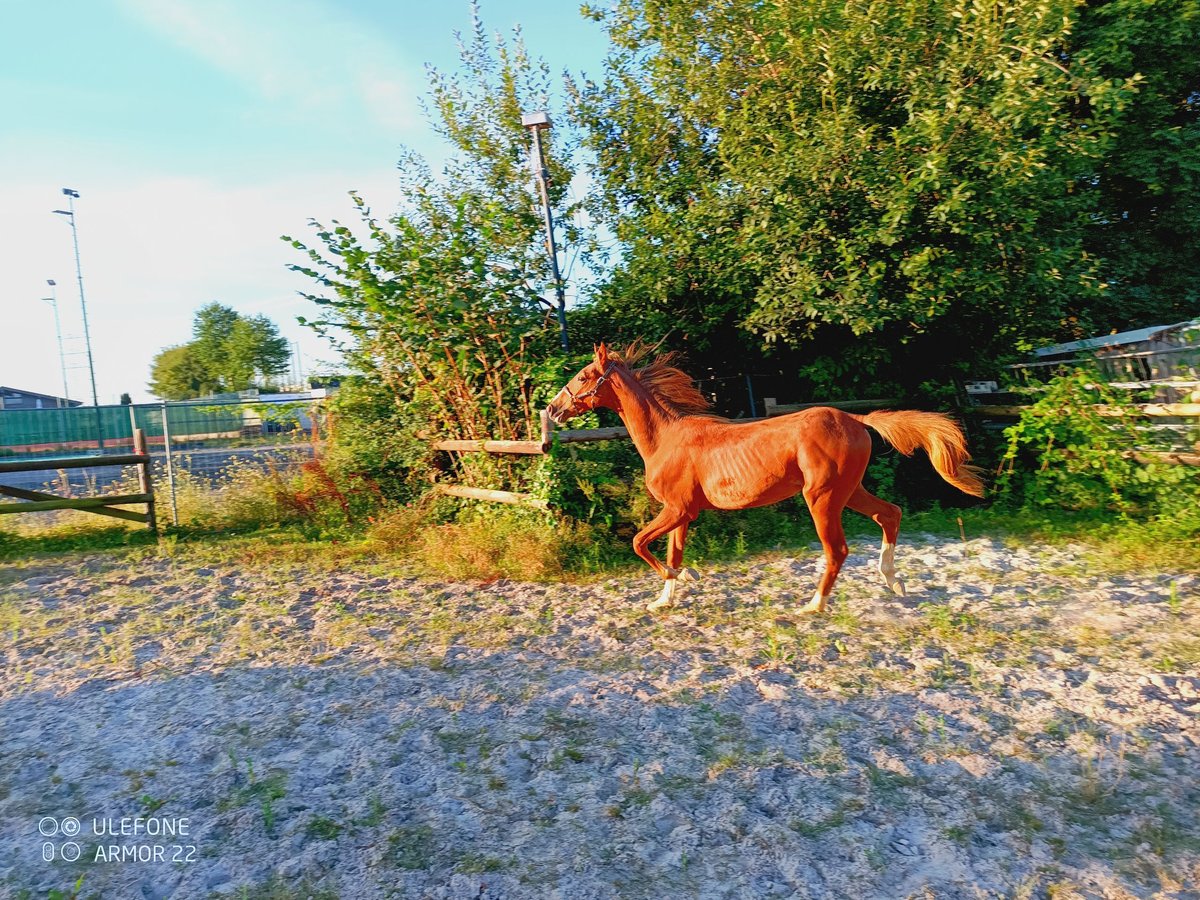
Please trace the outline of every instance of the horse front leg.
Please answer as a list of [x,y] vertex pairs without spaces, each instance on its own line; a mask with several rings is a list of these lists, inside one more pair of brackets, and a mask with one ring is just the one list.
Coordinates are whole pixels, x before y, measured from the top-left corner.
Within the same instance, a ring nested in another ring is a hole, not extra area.
[[684,583],[697,581],[700,577],[696,570],[690,567],[682,567],[682,563],[689,522],[686,520],[669,533],[666,566],[668,570],[676,572],[675,577],[667,577],[661,596],[656,600],[647,606],[650,612],[674,605],[677,586],[680,582]]
[[[689,523],[691,518],[686,510],[668,506],[633,538],[633,551],[648,564],[666,582],[663,593],[660,598],[649,605],[648,610],[655,611],[672,604],[676,582],[680,575],[676,566],[664,565],[649,551],[649,545],[655,540]],[[682,560],[682,539],[678,543],[678,559],[676,565]],[[669,562],[673,555],[674,541],[668,548]],[[689,572],[689,576],[694,576],[695,572]]]

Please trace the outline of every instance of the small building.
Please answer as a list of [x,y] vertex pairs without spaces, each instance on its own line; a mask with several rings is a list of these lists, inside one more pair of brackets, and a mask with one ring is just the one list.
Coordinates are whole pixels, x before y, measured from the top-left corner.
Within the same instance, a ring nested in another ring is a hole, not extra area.
[[83,401],[68,399],[46,394],[4,386],[0,386],[0,410],[21,410],[71,408],[81,406]]

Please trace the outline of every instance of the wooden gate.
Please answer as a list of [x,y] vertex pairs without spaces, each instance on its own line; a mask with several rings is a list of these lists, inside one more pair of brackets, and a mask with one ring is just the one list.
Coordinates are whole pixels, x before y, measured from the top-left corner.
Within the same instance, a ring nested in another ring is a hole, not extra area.
[[[20,503],[0,503],[0,514],[33,512],[72,509],[145,524],[153,531],[157,530],[155,507],[150,470],[151,458],[146,451],[146,441],[142,428],[134,432],[134,454],[0,462],[0,477],[7,473],[62,470],[106,466],[138,465],[139,493],[133,494],[75,498],[59,496],[0,484],[0,494],[28,501]],[[118,508],[123,506],[146,504],[146,513]]]

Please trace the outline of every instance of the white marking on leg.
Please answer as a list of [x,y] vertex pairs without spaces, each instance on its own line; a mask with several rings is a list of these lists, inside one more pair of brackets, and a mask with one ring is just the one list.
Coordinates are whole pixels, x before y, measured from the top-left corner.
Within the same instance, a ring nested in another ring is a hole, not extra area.
[[799,612],[806,613],[822,613],[826,611],[828,602],[828,595],[822,595],[818,588],[810,602],[800,608]]
[[906,596],[906,590],[902,581],[895,577],[894,554],[896,545],[888,543],[885,538],[881,550],[878,569],[890,590],[900,596]]
[[677,584],[677,579],[673,577],[666,580],[664,586],[663,590],[658,599],[648,604],[647,610],[653,612],[674,606],[674,596]]

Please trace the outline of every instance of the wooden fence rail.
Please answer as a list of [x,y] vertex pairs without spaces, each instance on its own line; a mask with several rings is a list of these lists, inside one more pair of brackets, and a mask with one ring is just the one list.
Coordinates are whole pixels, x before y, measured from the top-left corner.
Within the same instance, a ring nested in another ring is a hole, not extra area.
[[[482,452],[492,454],[542,455],[549,453],[554,442],[565,444],[628,439],[628,431],[623,427],[553,431],[547,411],[543,410],[540,417],[541,440],[455,440],[451,439],[435,441],[432,445],[434,449],[446,452],[465,453]],[[444,495],[470,499],[520,505],[541,509],[548,509],[547,500],[525,493],[471,487],[447,482],[439,482],[434,489]]]
[[[134,435],[134,454],[0,462],[0,474],[107,466],[137,465],[138,469],[139,493],[133,494],[75,498],[67,498],[0,484],[0,494],[26,501],[22,503],[0,503],[0,514],[7,514],[72,509],[145,524],[153,531],[157,530],[154,495],[152,490],[150,470],[151,458],[146,451],[146,440],[143,430],[137,429]],[[115,507],[146,504],[146,513]]]

